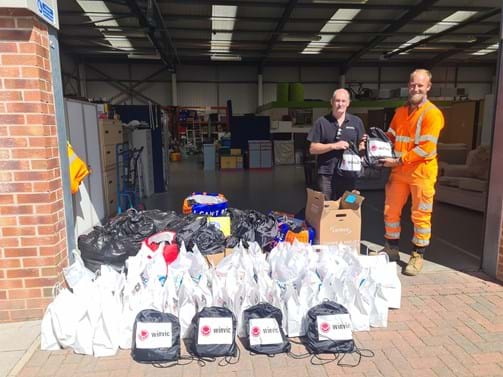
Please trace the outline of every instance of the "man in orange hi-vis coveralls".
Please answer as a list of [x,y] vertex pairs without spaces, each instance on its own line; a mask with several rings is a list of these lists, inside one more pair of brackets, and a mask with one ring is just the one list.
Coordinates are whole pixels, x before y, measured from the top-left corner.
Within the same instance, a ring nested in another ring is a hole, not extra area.
[[412,198],[411,218],[414,226],[414,234],[412,240],[413,248],[410,259],[404,270],[404,274],[413,276],[418,274],[422,269],[424,252],[429,244],[431,236],[431,216],[438,170],[437,157],[437,144],[440,132],[444,125],[444,118],[442,113],[427,97],[428,92],[431,88],[431,74],[428,70],[418,69],[411,73],[408,88],[409,95],[407,104],[397,109],[391,123],[387,133],[393,143],[397,158],[389,158],[381,160],[384,166],[393,168],[385,192],[385,205],[384,209],[385,235],[386,242],[383,251],[389,255],[391,260],[399,260],[399,250],[398,245],[401,230],[400,221],[402,209],[410,194]]

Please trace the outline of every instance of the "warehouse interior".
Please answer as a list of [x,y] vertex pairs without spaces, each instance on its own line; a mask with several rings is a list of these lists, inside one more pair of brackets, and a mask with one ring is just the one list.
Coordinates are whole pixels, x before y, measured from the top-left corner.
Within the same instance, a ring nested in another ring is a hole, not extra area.
[[[121,202],[119,144],[127,141],[131,147],[142,146],[139,200],[142,208],[181,211],[183,199],[193,191],[224,193],[232,207],[263,211],[274,210],[297,214],[306,206],[306,187],[313,187],[313,158],[308,154],[306,136],[315,120],[330,111],[329,101],[335,88],[346,88],[352,93],[350,112],[359,116],[366,126],[387,129],[395,108],[406,102],[409,73],[416,68],[428,68],[433,74],[433,87],[428,97],[442,109],[446,120],[438,150],[439,162],[450,165],[464,165],[470,173],[439,177],[433,217],[432,243],[426,258],[441,265],[465,271],[480,269],[482,253],[497,75],[501,1],[395,0],[384,2],[377,0],[230,0],[210,1],[188,0],[59,0],[59,44],[69,139],[78,154],[88,161],[94,173],[83,183],[88,191],[73,200],[79,214],[76,235],[90,229],[96,222],[116,214]],[[377,176],[359,181],[358,188],[366,198],[362,210],[362,239],[382,245],[384,186],[388,175],[385,170]],[[401,248],[408,253],[412,231],[409,212],[404,212]],[[258,163],[254,158],[250,141],[264,140]],[[98,128],[88,132],[87,121],[92,120],[96,112]],[[138,123],[143,123],[143,130],[137,131]]]

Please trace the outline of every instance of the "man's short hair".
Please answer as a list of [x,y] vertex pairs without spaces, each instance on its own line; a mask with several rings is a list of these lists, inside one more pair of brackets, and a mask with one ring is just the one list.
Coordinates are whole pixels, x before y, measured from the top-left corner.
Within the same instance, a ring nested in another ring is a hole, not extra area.
[[417,73],[421,73],[426,75],[429,79],[431,83],[432,81],[432,75],[430,71],[426,69],[415,69],[410,75],[410,79],[412,79],[413,75]]
[[340,90],[344,91],[347,95],[349,100],[351,99],[351,96],[348,90],[344,88],[340,88],[335,90],[334,91],[332,95],[331,100],[333,100],[335,98],[336,94],[336,92]]

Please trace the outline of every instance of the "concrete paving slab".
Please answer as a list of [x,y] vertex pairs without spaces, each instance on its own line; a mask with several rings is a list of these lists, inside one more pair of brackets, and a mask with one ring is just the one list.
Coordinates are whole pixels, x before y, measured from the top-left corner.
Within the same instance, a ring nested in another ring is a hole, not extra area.
[[40,330],[41,321],[28,321],[22,322],[0,324],[0,377],[11,377],[16,376],[23,367],[27,360],[30,359],[34,351],[39,348]]

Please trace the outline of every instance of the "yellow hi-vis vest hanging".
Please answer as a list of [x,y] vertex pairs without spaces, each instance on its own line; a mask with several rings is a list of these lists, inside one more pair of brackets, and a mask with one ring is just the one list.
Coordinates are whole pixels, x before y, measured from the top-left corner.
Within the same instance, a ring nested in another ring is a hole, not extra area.
[[78,192],[80,184],[90,172],[86,164],[77,156],[69,142],[67,144],[68,156],[69,159],[70,175],[71,191],[73,195]]

